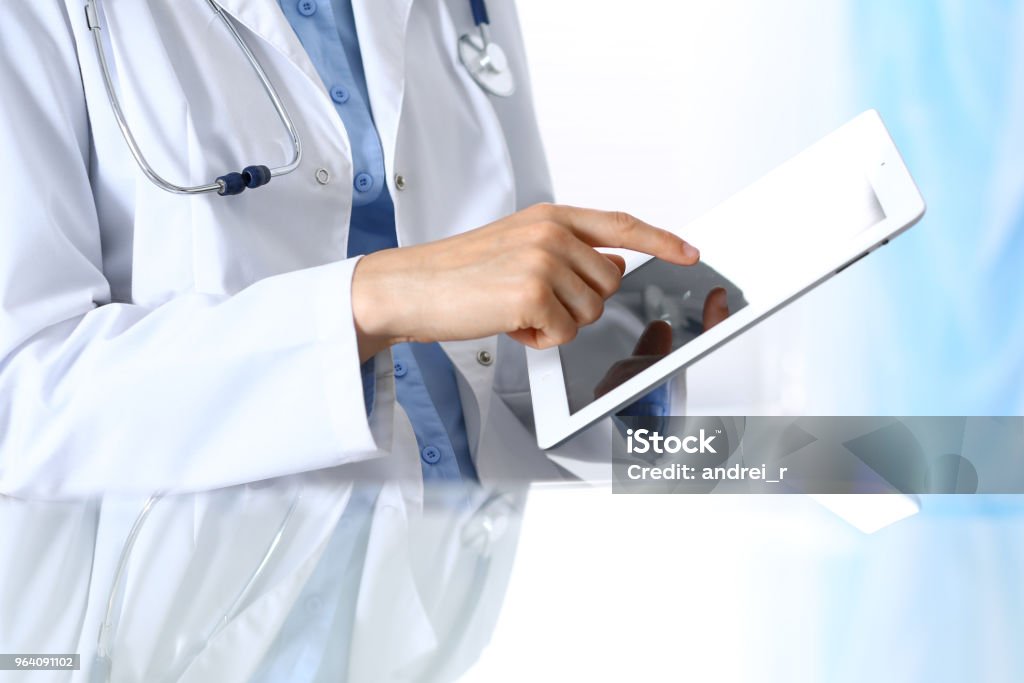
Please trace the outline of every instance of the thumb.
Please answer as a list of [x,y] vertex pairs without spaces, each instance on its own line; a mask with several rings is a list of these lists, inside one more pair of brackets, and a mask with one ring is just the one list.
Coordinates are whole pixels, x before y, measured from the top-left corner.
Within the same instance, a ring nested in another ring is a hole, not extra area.
[[647,326],[637,342],[633,352],[633,356],[663,356],[669,354],[672,350],[673,329],[667,321],[661,320],[656,320],[647,325]]

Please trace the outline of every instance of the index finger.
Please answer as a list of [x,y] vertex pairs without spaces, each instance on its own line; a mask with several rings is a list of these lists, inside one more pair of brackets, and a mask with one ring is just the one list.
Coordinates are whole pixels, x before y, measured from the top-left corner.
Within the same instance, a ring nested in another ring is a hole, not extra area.
[[678,265],[694,265],[701,255],[695,247],[673,233],[650,225],[628,214],[621,212],[609,212],[565,206],[557,208],[562,214],[559,218],[572,229],[577,237],[592,247],[609,247],[630,249],[651,255]]

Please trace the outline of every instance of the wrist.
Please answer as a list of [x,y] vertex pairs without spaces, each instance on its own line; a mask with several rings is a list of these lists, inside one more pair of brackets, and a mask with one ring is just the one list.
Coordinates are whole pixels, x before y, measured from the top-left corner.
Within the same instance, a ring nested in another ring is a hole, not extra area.
[[360,361],[364,362],[385,349],[401,341],[407,336],[402,333],[399,319],[398,302],[392,294],[397,290],[396,284],[388,281],[387,272],[380,262],[387,259],[387,252],[394,250],[387,250],[362,257],[357,264],[353,274],[351,297],[352,315],[358,342]]

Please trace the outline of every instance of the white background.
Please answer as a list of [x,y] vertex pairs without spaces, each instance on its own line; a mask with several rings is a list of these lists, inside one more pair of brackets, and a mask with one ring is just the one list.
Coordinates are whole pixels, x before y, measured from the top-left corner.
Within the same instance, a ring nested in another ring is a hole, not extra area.
[[[843,4],[808,1],[681,3],[647,0],[609,2],[522,0],[519,4],[541,129],[551,166],[558,202],[628,211],[656,225],[679,231],[689,222],[857,114],[844,94],[849,88]],[[852,270],[837,282],[828,284],[693,367],[688,374],[689,413],[783,414],[807,412],[809,405],[822,414],[853,412],[866,403],[856,366],[867,361],[854,340],[864,325],[873,324],[868,279]],[[849,310],[851,300],[864,302],[860,310]],[[834,315],[838,306],[848,314]]]
[[[614,496],[598,491],[536,491],[529,502],[510,590],[491,644],[466,680],[809,681],[997,679],[1021,666],[1006,635],[1014,630],[1014,611],[997,608],[1008,596],[987,579],[995,566],[1015,566],[1004,542],[1024,518],[923,514],[867,537],[805,497],[746,497]],[[861,47],[847,43],[847,3],[804,0],[684,3],[656,1],[519,0],[539,117],[559,202],[632,212],[650,222],[675,230],[856,115],[852,63]],[[865,337],[886,348],[885,307],[871,305],[886,294],[875,270],[863,261],[695,366],[689,371],[690,412],[839,414],[874,411],[862,377],[872,362]]]

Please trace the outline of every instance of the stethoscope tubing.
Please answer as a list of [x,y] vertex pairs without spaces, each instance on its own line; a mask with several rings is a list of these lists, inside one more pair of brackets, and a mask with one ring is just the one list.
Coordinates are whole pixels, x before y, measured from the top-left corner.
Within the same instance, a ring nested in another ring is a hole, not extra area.
[[[235,194],[236,187],[229,187],[235,179],[233,174],[226,174],[207,184],[194,186],[179,185],[166,179],[156,172],[148,162],[131,130],[120,104],[103,47],[101,26],[102,0],[86,0],[85,9],[88,27],[92,35],[107,95],[118,126],[137,164],[149,180],[162,189],[175,194],[194,195],[215,192],[222,194]],[[252,176],[259,175],[261,169],[266,168],[269,172],[265,178],[253,178],[245,180],[246,186],[251,187],[266,184],[271,178],[291,173],[299,166],[302,156],[302,142],[285,104],[259,61],[216,0],[207,0],[208,4],[221,21],[247,59],[273,106],[290,139],[293,151],[291,161],[277,167],[249,166],[241,173],[247,173],[252,169]]]
[[[132,525],[122,547],[109,592],[104,615],[97,637],[97,647],[91,680],[97,683],[106,683],[110,678],[112,672],[114,643],[119,617],[117,606],[125,580],[125,573],[139,534],[155,504],[163,497],[164,493],[155,493],[146,500]],[[174,668],[159,679],[168,681],[177,680],[205,648],[231,621],[239,612],[254,585],[263,574],[270,561],[277,552],[285,532],[302,497],[304,489],[300,486],[283,517],[273,537],[265,550],[259,563],[251,573],[229,606],[215,623],[211,630]]]
[[[296,170],[302,159],[302,142],[286,106],[262,65],[223,9],[216,0],[207,0],[207,4],[219,18],[245,56],[288,134],[294,152],[289,162],[275,167],[259,164],[248,165],[239,172],[229,172],[206,184],[193,186],[180,185],[168,180],[156,172],[143,153],[124,114],[110,70],[102,40],[102,0],[85,0],[85,11],[88,29],[92,35],[106,93],[117,124],[132,156],[143,173],[154,185],[170,193],[192,196],[215,192],[223,196],[239,194],[247,188],[256,188],[265,185],[274,177],[288,174]],[[514,80],[493,62],[492,51],[504,62],[504,52],[489,40],[489,16],[485,0],[469,0],[474,23],[479,33],[479,45],[467,34],[461,36],[458,43],[459,56],[475,81],[486,91],[497,96],[507,97],[514,92]],[[491,84],[488,79],[497,75],[500,81]],[[472,62],[467,56],[468,52],[474,54]]]

